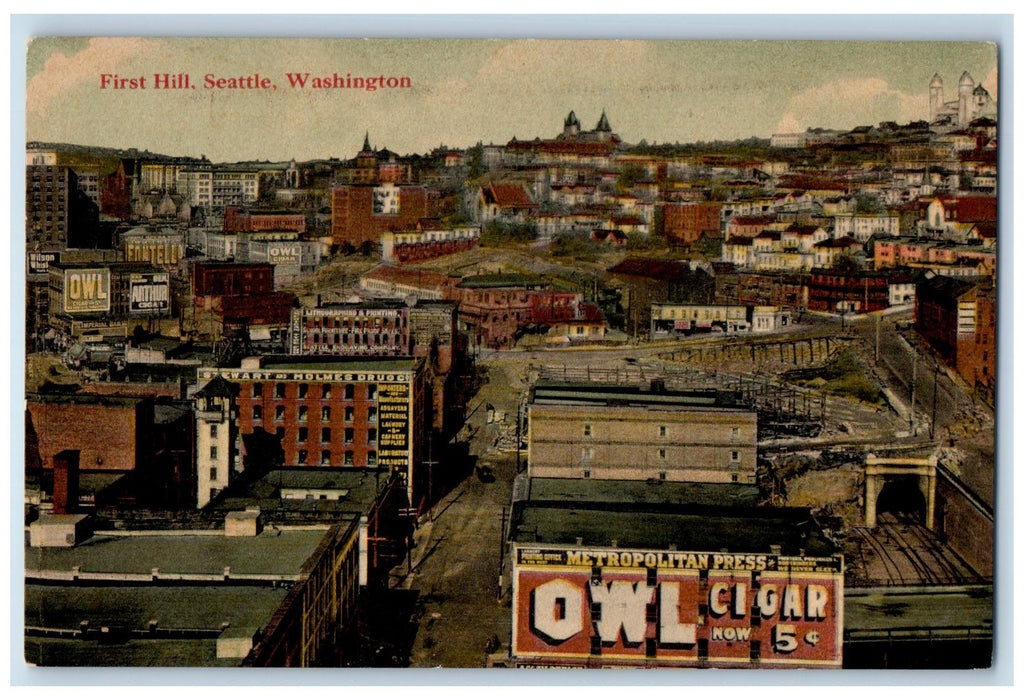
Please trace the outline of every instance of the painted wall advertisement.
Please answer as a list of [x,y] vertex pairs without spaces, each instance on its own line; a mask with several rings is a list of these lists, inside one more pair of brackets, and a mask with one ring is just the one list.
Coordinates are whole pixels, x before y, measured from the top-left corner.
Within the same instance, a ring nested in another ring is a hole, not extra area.
[[673,666],[841,668],[842,602],[842,557],[815,558],[666,551],[586,550],[516,548],[514,555],[513,657],[523,665]]
[[383,467],[405,471],[409,468],[410,454],[410,388],[409,384],[381,383],[378,387],[377,395],[378,417],[378,464]]
[[59,264],[61,256],[60,252],[52,251],[54,252],[46,251],[42,252],[34,251],[29,251],[27,255],[28,274],[44,274],[48,273],[49,265],[55,263]]
[[64,312],[68,314],[106,312],[110,310],[110,274],[107,268],[96,268],[94,269],[68,269],[64,271],[64,292],[63,296]]
[[134,315],[147,315],[164,314],[169,311],[169,273],[144,273],[130,275],[130,295],[129,312]]

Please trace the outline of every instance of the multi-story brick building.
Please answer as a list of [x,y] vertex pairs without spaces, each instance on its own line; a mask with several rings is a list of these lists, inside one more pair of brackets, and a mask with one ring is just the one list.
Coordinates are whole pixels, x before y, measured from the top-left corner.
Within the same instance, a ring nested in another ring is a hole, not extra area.
[[756,482],[757,440],[757,416],[754,411],[735,404],[729,396],[716,392],[674,392],[656,386],[649,390],[633,387],[586,384],[536,384],[531,391],[529,410],[529,475],[535,477],[684,481],[751,484]]
[[367,243],[377,244],[385,231],[407,230],[414,227],[420,218],[429,217],[428,194],[424,187],[402,186],[386,183],[379,185],[348,185],[334,188],[331,195],[332,209],[331,232],[334,245],[348,244],[357,247]]
[[223,334],[226,325],[247,325],[251,334],[256,326],[261,336],[284,338],[287,331],[291,310],[295,304],[294,294],[274,291],[274,266],[267,263],[206,262],[195,262],[192,267],[192,305],[190,309],[190,321],[185,329],[217,338]]
[[380,238],[380,261],[387,264],[404,264],[424,261],[470,249],[476,246],[479,240],[480,228],[476,226],[468,226],[443,229],[438,222],[410,231],[383,232]]
[[668,202],[663,205],[663,226],[665,238],[671,245],[689,245],[695,242],[704,234],[719,236],[721,228],[722,204],[717,202]]
[[837,313],[855,312],[860,314],[889,308],[889,275],[884,272],[863,271],[850,273],[827,269],[813,269],[807,279],[807,309]]
[[98,223],[99,208],[79,188],[77,175],[71,168],[52,165],[31,165],[26,167],[26,242],[28,251],[62,251],[68,247],[89,247],[87,239]]
[[430,389],[424,361],[417,358],[389,358],[268,356],[243,360],[241,368],[199,368],[198,381],[203,385],[218,376],[238,385],[238,425],[242,437],[258,432],[275,437],[280,443],[285,465],[303,467],[322,466],[344,468],[384,467],[403,476],[412,503],[425,492],[428,477],[419,473],[427,449],[426,436],[432,418]]
[[34,447],[27,456],[27,466],[37,466],[43,469],[52,469],[54,455],[66,449],[78,450],[80,454],[80,469],[84,471],[128,472],[152,460],[155,434],[154,400],[148,397],[103,396],[82,394],[64,395],[30,394],[26,398],[26,444]]
[[992,396],[995,386],[996,357],[995,330],[996,323],[995,286],[992,278],[966,279],[937,276],[917,284],[915,306],[915,327],[941,358],[972,386]]

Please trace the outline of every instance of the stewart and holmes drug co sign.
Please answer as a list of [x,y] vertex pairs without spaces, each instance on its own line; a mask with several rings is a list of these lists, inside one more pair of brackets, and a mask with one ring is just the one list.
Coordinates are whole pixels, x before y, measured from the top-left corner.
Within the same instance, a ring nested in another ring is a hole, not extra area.
[[513,658],[517,666],[607,666],[839,668],[842,661],[842,558],[696,552],[516,547],[513,552]]

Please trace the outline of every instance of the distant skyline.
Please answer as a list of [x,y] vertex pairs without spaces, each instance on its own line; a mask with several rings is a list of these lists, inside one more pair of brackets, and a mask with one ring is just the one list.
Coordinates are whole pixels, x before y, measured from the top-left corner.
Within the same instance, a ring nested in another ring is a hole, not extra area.
[[[127,148],[222,161],[352,158],[369,132],[372,147],[404,154],[426,152],[440,145],[458,147],[556,136],[567,113],[573,109],[585,129],[593,129],[604,109],[615,132],[627,143],[733,140],[818,127],[844,129],[887,121],[906,122],[928,118],[928,85],[935,72],[943,78],[946,100],[953,99],[960,76],[966,70],[998,99],[996,46],[977,42],[946,42],[495,40],[91,38],[45,37],[32,40],[27,53],[26,140]],[[363,76],[407,78],[409,86],[375,90],[291,88],[286,73],[312,76]],[[274,88],[205,89],[204,75],[254,84],[256,74]],[[153,89],[154,74],[190,75],[185,89]]]

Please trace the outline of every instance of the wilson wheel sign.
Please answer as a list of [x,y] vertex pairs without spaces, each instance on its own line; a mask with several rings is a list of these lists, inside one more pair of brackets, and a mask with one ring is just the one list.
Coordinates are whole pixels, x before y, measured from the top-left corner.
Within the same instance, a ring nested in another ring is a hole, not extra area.
[[788,557],[760,554],[745,555],[667,551],[515,549],[513,629],[512,651],[517,663],[532,665],[597,665],[759,667],[840,667],[842,630],[842,557]]

